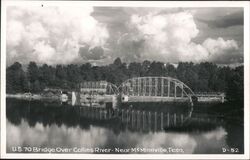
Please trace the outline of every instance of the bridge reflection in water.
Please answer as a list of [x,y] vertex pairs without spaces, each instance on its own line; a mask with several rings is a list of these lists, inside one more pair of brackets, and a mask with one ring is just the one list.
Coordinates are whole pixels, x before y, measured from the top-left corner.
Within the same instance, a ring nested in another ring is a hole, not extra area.
[[37,122],[42,122],[46,126],[55,123],[59,125],[64,124],[71,126],[79,126],[84,128],[90,125],[96,125],[111,128],[116,131],[117,129],[122,130],[127,129],[131,131],[149,132],[166,131],[180,131],[178,132],[187,131],[205,131],[213,129],[223,124],[222,118],[210,115],[194,113],[192,113],[192,108],[184,110],[171,110],[171,107],[167,110],[158,111],[154,110],[144,110],[128,108],[121,109],[109,110],[103,108],[97,107],[91,107],[75,106],[73,107],[67,104],[53,103],[44,102],[38,101],[28,101],[11,99],[7,99],[7,117],[10,122],[18,123],[22,119],[26,119],[31,125]]
[[134,131],[140,131],[147,132],[151,131],[153,132],[165,130],[172,131],[188,131],[207,130],[211,129],[219,125],[223,125],[223,119],[220,117],[204,114],[192,114],[192,109],[188,112],[161,112],[146,110],[121,109],[117,109],[113,111],[99,108],[89,107],[79,107],[79,113],[80,117],[96,120],[104,120],[114,122],[118,120],[128,129]]

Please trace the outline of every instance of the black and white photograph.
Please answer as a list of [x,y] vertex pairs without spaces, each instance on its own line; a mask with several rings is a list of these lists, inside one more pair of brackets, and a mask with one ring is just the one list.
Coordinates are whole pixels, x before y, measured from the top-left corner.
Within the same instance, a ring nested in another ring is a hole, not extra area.
[[2,10],[1,51],[1,158],[13,157],[18,158],[52,158],[78,156],[82,158],[109,158],[113,156],[122,158],[141,158],[173,158],[175,154],[181,158],[197,158],[196,155],[221,158],[249,158],[249,3],[245,2],[211,3],[195,2],[185,3],[157,2],[141,1],[137,3],[127,2],[75,2],[65,1],[48,2],[30,1],[26,2],[16,1],[10,4],[6,2]]

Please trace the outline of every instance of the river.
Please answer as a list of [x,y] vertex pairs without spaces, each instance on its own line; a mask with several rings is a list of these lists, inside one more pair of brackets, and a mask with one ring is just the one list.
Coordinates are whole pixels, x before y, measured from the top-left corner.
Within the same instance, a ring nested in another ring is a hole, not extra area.
[[[26,152],[39,153],[100,153],[125,154],[130,153],[143,154],[147,153],[164,154],[221,154],[225,153],[229,154],[234,153],[239,154],[244,153],[244,131],[242,123],[233,123],[226,118],[216,115],[209,114],[201,109],[187,107],[178,111],[164,110],[157,111],[133,106],[123,110],[113,111],[108,111],[96,108],[73,106],[58,102],[36,101],[22,100],[7,98],[6,103],[6,108],[7,124],[6,128],[7,138],[7,153],[22,153]],[[165,108],[164,103],[160,107]]]

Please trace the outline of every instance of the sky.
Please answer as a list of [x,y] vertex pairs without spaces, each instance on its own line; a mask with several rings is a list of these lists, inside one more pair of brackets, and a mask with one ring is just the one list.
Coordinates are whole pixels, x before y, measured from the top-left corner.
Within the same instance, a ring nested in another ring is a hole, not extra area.
[[80,64],[89,62],[94,65],[104,65],[112,63],[117,57],[121,58],[123,62],[143,62],[144,60],[157,61],[167,63],[190,62],[197,63],[207,61],[222,65],[243,64],[243,50],[244,46],[243,39],[243,8],[167,8],[161,7],[157,8],[129,7],[65,7],[44,6],[39,7],[9,6],[7,9],[6,37],[7,65],[10,65],[17,61],[23,64],[28,64],[31,60],[41,64],[46,63],[50,65],[63,64]]

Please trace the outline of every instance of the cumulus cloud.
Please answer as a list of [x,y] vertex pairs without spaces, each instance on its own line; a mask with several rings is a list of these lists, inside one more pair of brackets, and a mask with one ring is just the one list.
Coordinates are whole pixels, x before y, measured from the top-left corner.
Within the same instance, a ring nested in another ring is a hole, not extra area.
[[100,23],[91,16],[93,9],[92,7],[78,7],[74,8],[60,7],[9,7],[7,11],[7,63],[10,63],[16,60],[22,61],[24,63],[33,60],[39,63],[57,64],[60,63],[65,64],[79,61],[79,56],[78,52],[81,45],[86,44],[93,48],[97,46],[104,46],[109,35],[109,34],[104,24]]
[[[74,8],[60,7],[9,7],[7,10],[7,64],[11,64],[15,61],[26,63],[30,61],[35,61],[39,63],[59,64],[90,62],[99,65],[112,63],[115,58],[120,57],[123,61],[128,62],[148,60],[152,60],[164,62],[176,63],[180,61],[190,61],[194,62],[209,61],[224,64],[243,62],[242,44],[238,45],[238,41],[224,35],[218,36],[206,35],[203,39],[198,42],[194,40],[205,32],[197,24],[197,15],[194,10],[180,9],[174,8],[170,9],[160,8],[146,8],[118,7],[78,7]],[[243,16],[237,16],[233,19],[239,19]]]
[[204,41],[202,45],[206,48],[209,53],[208,60],[213,62],[222,63],[232,63],[243,62],[243,55],[239,54],[238,49],[239,51],[239,48],[237,42],[234,40],[224,40],[224,39],[220,37],[217,39],[213,39],[209,38]]
[[201,44],[196,43],[191,40],[198,36],[199,32],[193,16],[192,12],[184,11],[179,12],[159,14],[159,12],[150,12],[144,15],[135,14],[131,15],[130,24],[130,33],[126,33],[119,38],[117,44],[120,52],[122,52],[123,59],[127,61],[142,60],[146,59],[167,62],[191,61],[195,62],[208,61],[219,63],[228,63],[240,61],[238,60],[243,57],[240,55],[238,50],[239,48],[235,40],[225,40],[221,37],[217,39],[208,38]]
[[150,13],[146,16],[132,15],[131,18],[131,24],[134,25],[138,32],[137,36],[141,37],[144,41],[145,47],[141,56],[144,59],[152,59],[171,62],[186,61],[198,61],[207,56],[208,54],[206,50],[200,45],[195,44],[191,40],[198,35],[199,31],[197,28],[191,13],[183,11],[183,12],[159,15],[160,14]]

